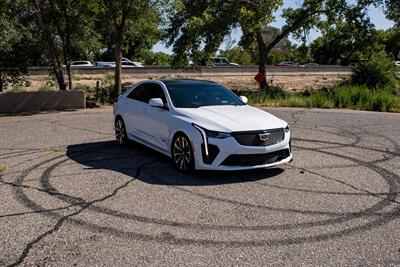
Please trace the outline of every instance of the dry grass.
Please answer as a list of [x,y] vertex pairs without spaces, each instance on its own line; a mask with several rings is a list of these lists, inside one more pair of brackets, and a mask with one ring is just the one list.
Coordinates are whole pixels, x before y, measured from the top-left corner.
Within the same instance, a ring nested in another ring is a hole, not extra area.
[[[290,76],[268,76],[268,80],[271,85],[280,87],[288,91],[293,91],[316,90],[325,87],[329,87],[337,83],[349,78],[349,76],[343,75],[294,75]],[[130,83],[134,84],[143,80],[163,78],[188,78],[212,80],[223,84],[235,90],[258,90],[258,83],[253,79],[253,76],[189,76],[191,75],[183,76],[176,76],[148,75],[149,76],[129,74],[131,75],[122,75],[123,83]],[[95,86],[97,81],[102,81],[106,75],[100,74],[89,75],[85,74],[86,75],[74,75],[73,78],[75,85],[79,84],[91,86]],[[37,75],[35,76],[29,76],[28,79],[32,84],[28,87],[23,88],[27,91],[35,91],[46,83],[50,78],[46,75]]]

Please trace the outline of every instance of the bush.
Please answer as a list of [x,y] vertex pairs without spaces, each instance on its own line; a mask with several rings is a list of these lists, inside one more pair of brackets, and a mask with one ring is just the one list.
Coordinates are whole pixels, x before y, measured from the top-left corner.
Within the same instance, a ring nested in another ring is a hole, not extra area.
[[306,98],[304,97],[293,95],[289,97],[281,100],[280,103],[281,106],[288,107],[307,107],[307,105]]
[[398,97],[394,97],[390,90],[386,89],[387,90],[378,91],[374,92],[369,103],[368,111],[369,110],[386,112],[390,112],[399,111],[400,109],[400,101]]
[[331,108],[335,107],[335,104],[333,100],[329,98],[329,97],[326,92],[327,91],[317,91],[313,93],[308,97],[306,98],[306,102],[308,107],[327,108]]
[[396,88],[399,86],[395,71],[395,66],[386,53],[381,51],[372,54],[369,60],[356,64],[353,68],[353,73],[351,78],[351,82],[356,85],[365,85],[369,88],[376,89],[383,87],[387,87]]
[[25,92],[26,90],[27,89],[20,85],[15,85],[10,89],[9,88],[8,92]]
[[95,89],[87,85],[80,84],[76,84],[76,85],[73,89],[73,90],[78,91],[82,91],[86,93],[90,93],[95,92]]
[[400,97],[393,94],[390,87],[383,88],[379,90],[372,90],[364,85],[362,86],[349,84],[346,84],[327,89],[322,89],[318,91],[305,91],[301,93],[294,93],[274,94],[258,92],[235,92],[239,95],[245,95],[249,98],[249,102],[253,104],[259,104],[273,106],[298,107],[323,108],[347,108],[377,111],[383,111],[396,112],[400,111]]
[[38,88],[39,93],[40,92],[47,92],[54,91],[54,89],[51,85],[47,84],[44,84],[42,85]]

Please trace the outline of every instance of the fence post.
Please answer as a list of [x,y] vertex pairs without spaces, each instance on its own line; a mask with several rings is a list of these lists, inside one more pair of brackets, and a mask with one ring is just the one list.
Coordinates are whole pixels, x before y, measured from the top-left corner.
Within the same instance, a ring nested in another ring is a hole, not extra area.
[[99,92],[100,82],[98,81],[96,81],[96,86],[95,97],[95,101],[97,101],[99,97]]

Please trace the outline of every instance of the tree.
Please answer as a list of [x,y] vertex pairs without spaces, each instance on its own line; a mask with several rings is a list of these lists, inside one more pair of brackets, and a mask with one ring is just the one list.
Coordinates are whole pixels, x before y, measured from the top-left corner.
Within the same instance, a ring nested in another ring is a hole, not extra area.
[[365,6],[369,5],[373,5],[377,7],[380,6],[384,8],[384,11],[387,18],[393,21],[394,21],[397,26],[400,26],[400,1],[398,0],[358,0],[361,4]]
[[400,59],[400,25],[387,30],[384,34],[385,43],[386,49],[387,52],[390,57],[395,60]]
[[154,52],[150,50],[146,49],[148,50],[143,50],[141,53],[141,58],[143,61],[145,65],[168,66],[171,65],[172,60],[172,56],[163,52]]
[[48,64],[44,52],[44,44],[36,31],[32,31],[36,26],[31,13],[28,11],[29,4],[27,1],[17,0],[13,1],[9,0],[4,0],[0,2],[0,91],[6,88],[9,84],[14,85],[21,84],[24,80],[24,76],[26,73],[26,67],[34,65],[41,65]]
[[44,2],[41,0],[32,0],[32,8],[36,16],[37,23],[38,29],[41,33],[43,39],[47,44],[47,46],[54,74],[57,80],[58,85],[60,90],[66,90],[66,87],[62,70],[62,65],[60,61],[59,52],[56,46],[55,40],[56,38],[54,34],[51,30],[51,26],[49,22],[46,18],[45,12],[49,11],[44,8]]
[[358,62],[364,58],[368,58],[369,54],[374,50],[382,50],[383,46],[383,42],[373,24],[367,14],[365,9],[356,6],[348,9],[347,10],[342,17],[336,19],[334,23],[320,27],[322,33],[321,37],[317,38],[311,45],[311,50],[312,56],[316,62],[321,64],[336,65],[336,64],[347,65]]
[[287,8],[283,13],[287,23],[282,28],[272,39],[268,41],[268,34],[264,31],[273,20],[273,14],[282,4],[282,0],[258,0],[254,1],[240,0],[218,0],[214,1],[208,0],[195,1],[183,0],[177,0],[173,2],[175,8],[170,14],[170,25],[167,31],[167,45],[172,45],[175,56],[175,64],[179,64],[189,57],[203,62],[216,51],[223,40],[234,28],[240,27],[243,32],[241,43],[247,44],[257,41],[259,72],[265,77],[261,83],[261,89],[269,89],[266,78],[266,60],[268,55],[274,48],[278,44],[291,33],[298,37],[301,32],[309,30],[324,19],[326,23],[330,22],[340,15],[347,7],[347,2],[343,0],[336,1],[330,0],[304,0],[301,6],[297,9]]
[[[116,1],[102,0],[103,8],[103,17],[111,19],[111,25],[108,27],[108,20],[103,20],[107,25],[104,26],[113,38],[113,48],[109,42],[108,51],[114,51],[114,58],[116,63],[115,72],[115,92],[120,95],[121,91],[121,65],[122,53],[124,49],[124,45],[127,41],[131,41],[130,47],[131,47],[131,53],[135,54],[132,50],[135,46],[140,47],[139,43],[143,44],[141,36],[145,36],[148,29],[146,26],[146,22],[148,18],[157,18],[157,14],[158,2],[149,0],[114,0]],[[130,38],[130,40],[125,37],[128,32],[130,37],[134,36],[137,38]],[[140,49],[135,50],[140,52]],[[133,42],[139,42],[137,43],[131,43]]]
[[49,11],[48,20],[54,30],[56,37],[60,40],[57,44],[62,52],[63,57],[63,61],[66,66],[68,78],[68,86],[71,91],[73,87],[71,71],[71,62],[73,56],[84,56],[84,58],[88,58],[91,51],[98,49],[100,46],[96,34],[94,34],[94,23],[100,7],[98,1],[92,0],[49,0],[47,7]]
[[230,49],[220,51],[219,56],[228,58],[230,62],[237,63],[241,65],[249,65],[253,64],[251,52],[239,46],[236,46]]

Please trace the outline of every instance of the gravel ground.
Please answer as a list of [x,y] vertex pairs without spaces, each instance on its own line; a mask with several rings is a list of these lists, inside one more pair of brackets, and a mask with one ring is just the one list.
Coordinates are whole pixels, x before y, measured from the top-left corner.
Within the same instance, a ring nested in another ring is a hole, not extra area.
[[26,116],[0,117],[0,196],[0,266],[25,265],[53,266],[190,265],[253,265],[369,265],[400,266],[400,115],[395,114],[349,111],[292,109],[276,108],[267,110],[289,122],[292,128],[295,159],[292,163],[275,169],[229,173],[213,172],[199,172],[189,176],[182,175],[174,169],[169,159],[140,145],[120,149],[113,141],[112,118],[111,108],[92,110],[48,113]]

